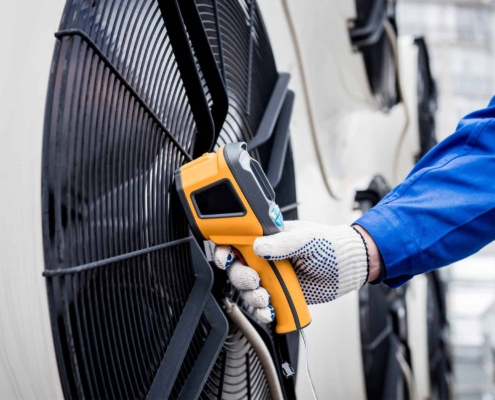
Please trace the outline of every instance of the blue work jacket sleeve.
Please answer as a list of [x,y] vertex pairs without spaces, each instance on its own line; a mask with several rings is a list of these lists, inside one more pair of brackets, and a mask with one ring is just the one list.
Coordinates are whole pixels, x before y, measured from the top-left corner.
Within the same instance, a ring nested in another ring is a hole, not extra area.
[[437,145],[421,159],[403,182],[396,187],[376,206],[355,222],[367,230],[375,241],[381,253],[385,267],[385,284],[394,288],[403,284],[415,275],[437,269],[464,258],[476,252],[495,239],[495,96],[487,108],[471,113],[461,120],[455,132]]

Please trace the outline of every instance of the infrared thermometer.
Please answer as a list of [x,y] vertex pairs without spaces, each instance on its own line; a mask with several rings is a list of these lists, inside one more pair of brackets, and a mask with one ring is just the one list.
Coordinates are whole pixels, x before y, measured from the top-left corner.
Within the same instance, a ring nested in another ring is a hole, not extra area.
[[253,244],[257,237],[279,233],[284,230],[284,221],[279,208],[275,202],[275,193],[258,162],[250,157],[245,142],[227,144],[214,153],[207,153],[191,162],[182,166],[175,174],[176,188],[192,229],[196,235],[219,245],[230,245],[234,247],[248,266],[256,270],[260,277],[260,284],[270,293],[270,301],[275,311],[276,321],[276,332],[281,334],[299,330],[309,325],[311,319],[306,301],[294,270],[289,260],[272,261],[259,257],[254,253]]

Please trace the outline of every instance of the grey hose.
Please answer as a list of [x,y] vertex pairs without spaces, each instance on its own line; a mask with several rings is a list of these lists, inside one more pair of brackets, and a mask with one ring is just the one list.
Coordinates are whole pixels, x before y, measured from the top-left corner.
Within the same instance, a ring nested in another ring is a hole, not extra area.
[[271,395],[274,400],[283,400],[283,395],[276,368],[270,353],[264,342],[258,333],[236,305],[225,298],[223,302],[225,306],[225,310],[228,316],[231,320],[239,329],[247,339],[255,351],[261,363],[267,379]]
[[400,367],[407,385],[408,392],[410,400],[416,400],[415,382],[413,373],[403,354],[403,346],[401,345],[397,350],[395,355]]
[[310,127],[310,132],[313,143],[319,169],[321,173],[323,182],[328,193],[334,199],[339,200],[340,198],[330,184],[330,180],[326,172],[325,167],[318,140],[317,133],[317,125],[315,113],[311,101],[311,97],[309,91],[309,86],[303,58],[293,19],[288,2],[288,0],[282,0],[282,4],[284,12],[288,25],[290,33],[294,46],[297,64],[300,72],[300,76],[303,89],[303,95],[305,100],[306,110]]
[[[299,69],[307,113],[310,126],[310,131],[315,150],[318,165],[326,189],[329,195],[338,201],[340,198],[330,184],[330,180],[325,169],[323,158],[320,151],[320,146],[318,142],[316,117],[314,111],[311,101],[307,79],[307,75],[301,50],[294,23],[288,2],[288,0],[282,0],[282,5],[294,46],[297,64]],[[396,184],[398,179],[397,173],[399,154],[410,123],[410,117],[406,101],[403,94],[398,57],[398,52],[397,37],[391,23],[386,19],[384,22],[385,33],[391,45],[394,57],[394,62],[396,69],[399,97],[403,102],[405,113],[405,123],[400,136],[398,145],[394,159],[394,179]]]
[[398,86],[399,97],[403,104],[405,115],[405,122],[399,138],[396,152],[394,156],[394,184],[398,184],[398,168],[400,152],[410,124],[410,116],[407,102],[404,96],[400,71],[399,58],[399,52],[397,40],[397,36],[392,25],[388,19],[385,19],[384,24],[385,31],[391,45],[394,57],[394,62],[396,70],[396,75]]

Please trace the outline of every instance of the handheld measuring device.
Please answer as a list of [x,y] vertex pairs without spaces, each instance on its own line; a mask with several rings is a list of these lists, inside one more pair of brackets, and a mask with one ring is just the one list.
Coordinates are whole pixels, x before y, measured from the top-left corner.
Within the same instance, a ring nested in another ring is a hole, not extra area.
[[250,157],[246,143],[229,143],[220,148],[217,153],[207,153],[191,162],[182,166],[175,174],[176,188],[191,226],[195,234],[218,245],[231,245],[239,252],[246,264],[258,272],[262,285],[270,294],[270,299],[276,315],[276,332],[282,334],[302,329],[311,322],[309,311],[297,277],[289,260],[272,261],[261,258],[254,253],[253,244],[257,237],[282,232],[284,224],[282,215],[275,201],[275,193],[258,162]]

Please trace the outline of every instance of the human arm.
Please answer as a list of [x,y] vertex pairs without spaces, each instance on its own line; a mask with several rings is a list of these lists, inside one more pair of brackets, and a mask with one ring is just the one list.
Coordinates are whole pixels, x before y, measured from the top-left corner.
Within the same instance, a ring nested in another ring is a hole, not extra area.
[[383,282],[392,287],[397,287],[405,283],[415,275],[437,269],[471,255],[495,239],[495,98],[488,107],[470,114],[461,120],[455,133],[445,139],[424,156],[403,182],[396,187],[377,205],[355,222],[369,233],[378,247],[384,262],[386,278]]
[[[471,255],[495,239],[495,120],[495,97],[487,108],[468,115],[460,122],[456,132],[439,144],[420,161],[404,181],[395,188],[376,206],[355,222],[354,227],[361,235],[364,240],[362,247],[356,239],[353,248],[361,254],[361,261],[348,267],[356,273],[358,284],[350,285],[336,296],[321,296],[321,302],[332,300],[360,287],[365,282],[379,282],[384,279],[384,283],[392,287],[400,286],[417,274],[436,269]],[[278,255],[280,251],[296,265],[298,260],[283,249],[283,233],[258,239],[258,243],[266,243],[256,252],[263,256]],[[303,269],[309,274],[298,273],[299,279],[304,283],[309,276],[319,275],[322,269],[316,268]],[[268,306],[269,298],[267,294],[257,307],[265,310],[265,314],[274,317]],[[334,227],[328,226],[318,230],[318,237],[325,237]],[[370,268],[363,279],[362,253],[367,254],[366,268]],[[307,231],[301,230],[300,237],[307,241]],[[248,297],[254,294],[246,289],[245,293]],[[327,283],[324,290],[333,289]],[[305,263],[309,266],[310,254]]]

